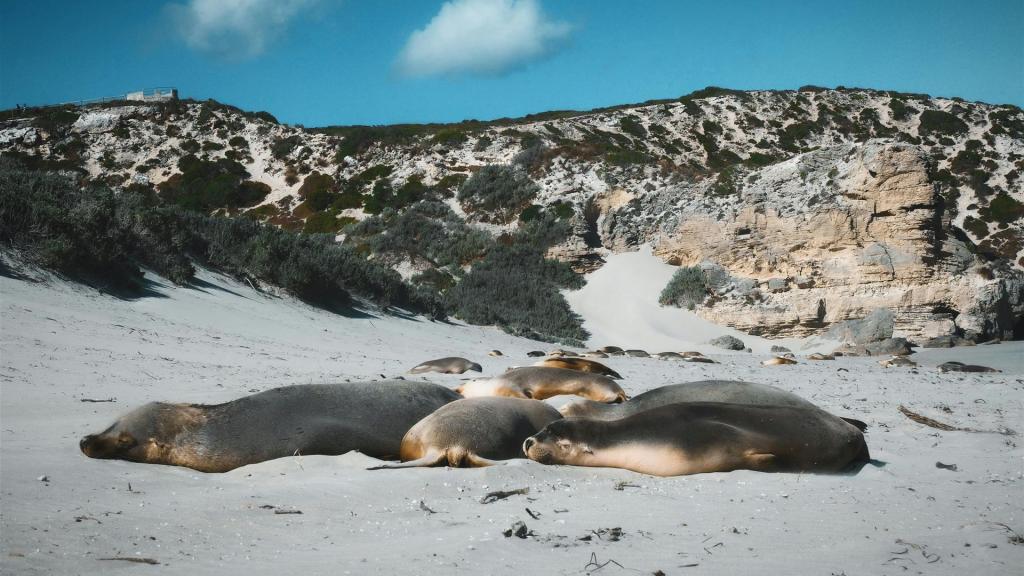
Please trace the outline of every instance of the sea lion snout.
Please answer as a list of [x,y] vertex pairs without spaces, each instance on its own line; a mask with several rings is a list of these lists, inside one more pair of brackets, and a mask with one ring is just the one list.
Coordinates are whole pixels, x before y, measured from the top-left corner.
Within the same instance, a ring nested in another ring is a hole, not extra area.
[[523,451],[525,455],[529,456],[529,450],[536,442],[533,437],[528,437],[524,442],[523,447]]
[[85,456],[93,457],[91,452],[96,438],[96,436],[91,434],[82,438],[80,442],[80,449]]

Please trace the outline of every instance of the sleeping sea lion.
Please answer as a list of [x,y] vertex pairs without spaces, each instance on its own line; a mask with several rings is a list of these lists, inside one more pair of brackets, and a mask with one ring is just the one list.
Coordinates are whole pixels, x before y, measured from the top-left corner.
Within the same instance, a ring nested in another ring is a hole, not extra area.
[[892,356],[891,358],[879,361],[880,365],[886,368],[895,367],[916,367],[917,363],[905,356]]
[[103,432],[87,436],[80,441],[81,452],[92,458],[129,460],[135,462],[183,466],[205,472],[225,472],[244,465],[294,455],[336,455],[355,450],[380,458],[398,457],[402,437],[415,423],[444,405],[460,398],[454,391],[433,383],[395,380],[357,383],[300,385],[277,388],[217,405],[149,403],[123,416]]
[[637,349],[631,349],[626,351],[625,349],[624,354],[631,357],[641,357],[646,358],[650,356],[646,351]]
[[769,385],[727,380],[704,380],[663,386],[640,394],[621,404],[608,404],[581,399],[576,399],[564,405],[559,411],[566,417],[582,417],[603,420],[619,419],[665,405],[687,402],[721,402],[754,405],[773,405],[816,408],[813,403],[795,394]]
[[458,400],[439,409],[414,425],[402,439],[400,456],[402,463],[380,465],[369,469],[402,468],[446,464],[453,467],[476,467],[492,465],[500,461],[524,456],[520,448],[524,441],[550,423],[561,418],[560,414],[548,404],[535,400],[515,398],[485,397]]
[[409,374],[416,374],[428,372],[437,372],[445,374],[461,374],[470,370],[478,372],[482,372],[482,367],[478,364],[464,358],[458,357],[447,357],[424,362],[408,371]]
[[581,358],[550,358],[541,361],[534,364],[534,366],[544,367],[561,368],[583,372],[598,374],[602,374],[620,380],[622,376],[609,367],[595,361]]
[[525,367],[512,369],[496,377],[470,380],[455,390],[466,397],[501,396],[541,400],[559,395],[577,395],[599,402],[621,402],[627,399],[626,394],[616,382],[607,376],[560,368],[542,367]]
[[941,372],[962,372],[979,373],[1000,372],[1000,370],[984,366],[976,365],[970,365],[955,361],[949,361],[937,366],[937,369]]
[[832,354],[812,353],[807,356],[807,360],[814,360],[818,361],[829,360],[834,360],[836,356]]
[[653,354],[653,356],[660,359],[680,359],[684,360],[687,358],[680,353],[672,352],[661,352]]
[[541,463],[622,468],[658,476],[671,476],[747,469],[768,472],[840,472],[867,463],[870,457],[863,433],[855,426],[823,411],[789,406],[757,406],[723,403],[699,402],[666,405],[617,420],[606,421],[580,418],[556,420],[524,442],[523,451],[530,458]]
[[772,358],[761,362],[761,365],[765,366],[784,365],[793,365],[798,363],[795,359],[787,357],[781,356],[775,356]]
[[527,357],[542,357],[546,355],[545,352],[541,351],[531,351],[527,352]]

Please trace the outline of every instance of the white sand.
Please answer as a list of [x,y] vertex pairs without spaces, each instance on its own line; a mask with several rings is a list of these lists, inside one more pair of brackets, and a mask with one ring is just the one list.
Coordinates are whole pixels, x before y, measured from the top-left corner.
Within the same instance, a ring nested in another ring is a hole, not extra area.
[[[706,353],[712,351],[731,353],[705,344],[712,339],[726,334],[737,337],[756,353],[768,353],[773,344],[789,346],[796,352],[798,339],[772,340],[751,336],[730,328],[716,325],[701,318],[694,313],[680,308],[660,305],[658,300],[662,291],[679,268],[665,263],[653,254],[650,246],[645,245],[639,251],[615,254],[608,257],[605,265],[587,277],[587,283],[581,290],[566,292],[565,296],[573,310],[585,318],[584,327],[592,334],[588,344],[594,347],[607,345],[644,349],[651,353],[666,351],[698,350]],[[801,351],[818,351],[808,348]]]
[[[576,574],[613,559],[598,574],[866,574],[1021,574],[1024,546],[1010,544],[1002,522],[1024,533],[1022,437],[934,430],[908,420],[896,410],[900,404],[955,425],[991,430],[1004,425],[1024,433],[1024,348],[1018,343],[922,353],[920,370],[883,369],[871,358],[759,368],[761,341],[743,336],[756,353],[718,353],[715,366],[633,358],[609,358],[631,395],[667,383],[716,377],[746,379],[790,389],[837,413],[868,421],[871,455],[889,464],[850,477],[736,472],[663,479],[612,469],[549,467],[526,461],[485,469],[363,470],[376,460],[360,455],[285,458],[221,474],[85,458],[76,446],[81,435],[102,430],[124,411],[149,400],[219,402],[280,385],[396,375],[426,359],[458,353],[480,362],[490,374],[527,361],[525,351],[550,347],[488,329],[393,318],[349,319],[255,292],[245,286],[204,272],[202,289],[155,288],[160,295],[127,302],[64,283],[41,285],[0,277],[0,574],[453,574]],[[685,315],[663,324],[644,319],[659,335],[587,322],[596,335],[622,345],[676,349],[675,339],[710,330]],[[931,367],[946,359],[986,363],[1007,370],[997,375],[941,375]],[[490,490],[529,487],[531,493],[484,506],[478,500]],[[536,533],[524,540],[501,535],[517,519]],[[621,541],[605,541],[593,531],[621,526]],[[160,566],[101,560],[111,557],[153,558]],[[303,511],[301,515],[278,515],[263,505]],[[431,379],[453,385],[460,377],[435,375]],[[955,472],[935,468],[936,461],[958,465]],[[492,347],[505,351],[503,359],[485,356]],[[643,310],[620,307],[623,318]],[[84,399],[117,399],[109,403],[84,403]]]

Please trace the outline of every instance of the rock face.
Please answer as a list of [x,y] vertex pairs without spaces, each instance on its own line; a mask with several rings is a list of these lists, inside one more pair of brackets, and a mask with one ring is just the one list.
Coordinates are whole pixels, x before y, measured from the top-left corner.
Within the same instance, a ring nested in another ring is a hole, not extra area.
[[633,214],[657,212],[661,205],[692,191],[675,189],[643,200],[656,206],[646,207],[634,200],[628,210],[612,214],[604,230],[615,245],[619,228],[641,228],[655,247],[655,252],[672,264],[706,267],[710,263],[724,267],[734,279],[696,310],[702,317],[753,334],[771,337],[811,335],[836,322],[864,317],[876,309],[883,309],[856,327],[865,335],[849,335],[858,345],[897,334],[917,340],[960,333],[972,338],[1013,337],[1014,321],[1024,310],[1022,274],[1007,268],[998,278],[991,275],[991,266],[973,254],[951,226],[947,210],[930,175],[928,156],[919,146],[878,141],[824,148],[751,173],[732,207],[690,205],[653,226],[636,223]]

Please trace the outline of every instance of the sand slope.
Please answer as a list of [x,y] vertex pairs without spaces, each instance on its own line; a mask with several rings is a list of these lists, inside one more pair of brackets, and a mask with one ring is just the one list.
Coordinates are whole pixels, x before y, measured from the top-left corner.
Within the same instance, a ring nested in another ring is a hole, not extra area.
[[[99,431],[125,410],[148,400],[218,402],[279,385],[396,375],[426,359],[458,353],[481,363],[489,374],[526,361],[525,351],[549,346],[508,336],[496,330],[386,317],[350,319],[263,294],[206,272],[199,288],[154,287],[159,296],[127,301],[61,283],[45,285],[0,277],[0,572],[7,574],[285,574],[580,574],[612,560],[598,574],[665,572],[669,574],[1020,574],[1024,546],[1011,544],[1002,523],[1024,533],[1024,450],[1019,436],[937,431],[908,420],[896,410],[899,404],[959,426],[1024,430],[1024,347],[1019,343],[922,353],[920,370],[882,369],[873,359],[849,359],[788,367],[760,368],[761,352],[715,354],[721,365],[685,364],[651,359],[611,358],[609,364],[624,375],[623,386],[633,394],[667,383],[716,377],[755,380],[795,391],[840,414],[868,421],[871,454],[888,465],[866,468],[856,477],[739,472],[661,479],[618,470],[547,467],[524,460],[490,469],[365,471],[376,460],[360,455],[285,458],[217,475],[176,468],[87,459],[78,452],[77,441],[85,433]],[[998,375],[940,375],[931,367],[947,359],[986,363],[1008,370]],[[596,334],[633,346],[669,348],[664,335],[600,332],[600,323],[587,323]],[[525,487],[531,493],[484,505],[478,501],[488,491]],[[535,535],[524,539],[503,537],[502,532],[521,519]],[[153,558],[159,566],[132,563],[111,558]],[[430,376],[453,387],[459,376]],[[486,357],[492,347],[506,352],[505,358]],[[937,461],[958,466],[955,472],[934,467]],[[620,538],[602,530],[620,527]]]

